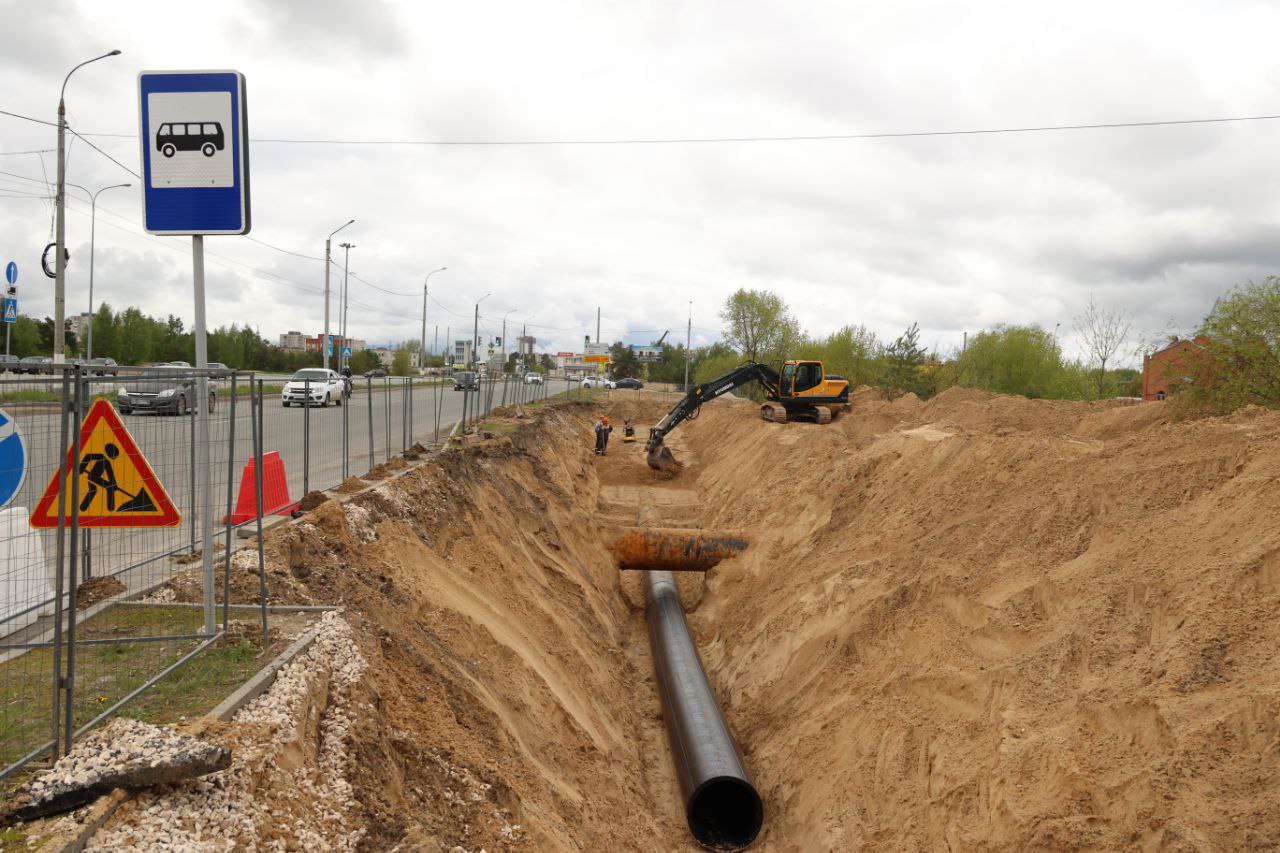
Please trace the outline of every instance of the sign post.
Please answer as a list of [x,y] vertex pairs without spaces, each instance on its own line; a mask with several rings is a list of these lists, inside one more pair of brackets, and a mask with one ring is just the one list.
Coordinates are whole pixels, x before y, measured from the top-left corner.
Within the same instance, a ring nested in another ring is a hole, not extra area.
[[6,265],[5,276],[7,284],[3,304],[3,320],[5,324],[6,340],[5,354],[7,360],[10,354],[10,347],[12,324],[16,323],[18,312],[16,283],[18,276],[18,269],[15,262],[11,261]]
[[139,73],[140,134],[143,174],[143,202],[145,231],[155,235],[191,235],[195,315],[194,331],[196,366],[200,370],[196,439],[197,463],[203,536],[204,630],[211,636],[216,630],[213,585],[213,513],[209,445],[209,390],[205,302],[204,235],[246,235],[251,227],[248,160],[246,89],[244,76],[237,71],[161,71]]

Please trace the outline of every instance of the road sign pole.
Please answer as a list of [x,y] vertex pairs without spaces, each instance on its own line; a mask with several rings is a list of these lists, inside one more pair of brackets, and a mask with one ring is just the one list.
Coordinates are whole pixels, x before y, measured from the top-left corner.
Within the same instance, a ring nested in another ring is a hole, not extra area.
[[213,533],[213,519],[209,443],[209,392],[207,340],[206,331],[204,256],[203,235],[193,235],[192,240],[195,322],[194,330],[196,365],[200,373],[197,384],[199,395],[195,410],[197,421],[196,439],[197,471],[201,498],[199,515],[202,532],[203,595],[204,611],[204,633],[211,637],[216,631],[216,620],[212,539]]

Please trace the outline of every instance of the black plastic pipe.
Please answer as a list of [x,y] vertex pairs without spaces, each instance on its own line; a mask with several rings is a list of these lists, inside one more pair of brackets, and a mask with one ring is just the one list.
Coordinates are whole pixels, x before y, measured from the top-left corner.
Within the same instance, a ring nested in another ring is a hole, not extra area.
[[763,803],[751,780],[714,697],[688,629],[673,574],[665,571],[645,572],[646,616],[656,676],[673,759],[683,797],[688,827],[699,844],[713,851],[738,851],[754,842],[763,824]]

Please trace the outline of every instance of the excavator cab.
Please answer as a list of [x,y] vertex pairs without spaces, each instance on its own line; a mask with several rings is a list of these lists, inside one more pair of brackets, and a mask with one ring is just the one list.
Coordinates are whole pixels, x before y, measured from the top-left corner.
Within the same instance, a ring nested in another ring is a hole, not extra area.
[[779,398],[793,398],[808,392],[822,384],[825,378],[823,362],[817,361],[788,361],[783,364],[779,393]]

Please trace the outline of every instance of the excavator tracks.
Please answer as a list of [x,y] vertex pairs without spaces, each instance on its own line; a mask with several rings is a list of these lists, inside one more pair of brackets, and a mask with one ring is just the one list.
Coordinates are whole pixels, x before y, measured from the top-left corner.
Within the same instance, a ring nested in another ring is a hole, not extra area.
[[782,424],[787,423],[788,418],[786,410],[782,406],[770,403],[766,403],[761,406],[761,415],[764,420]]
[[813,409],[817,424],[829,424],[833,418],[833,413],[831,409],[823,406],[815,406]]

